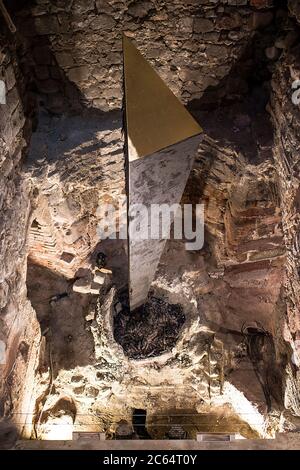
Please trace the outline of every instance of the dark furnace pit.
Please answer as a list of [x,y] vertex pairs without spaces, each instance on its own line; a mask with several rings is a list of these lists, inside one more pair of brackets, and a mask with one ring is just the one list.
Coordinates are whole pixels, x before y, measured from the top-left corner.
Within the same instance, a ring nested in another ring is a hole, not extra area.
[[123,348],[125,355],[131,359],[138,359],[154,357],[171,350],[175,345],[178,339],[181,328],[185,321],[185,316],[181,305],[177,304],[168,304],[165,300],[151,296],[147,303],[130,313],[128,309],[124,309],[114,317],[114,338]]

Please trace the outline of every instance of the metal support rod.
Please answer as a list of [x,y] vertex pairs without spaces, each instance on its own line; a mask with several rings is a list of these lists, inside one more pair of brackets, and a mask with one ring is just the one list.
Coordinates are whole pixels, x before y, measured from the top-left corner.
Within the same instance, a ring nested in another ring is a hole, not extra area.
[[3,2],[3,0],[0,0],[0,11],[1,11],[9,29],[12,33],[14,33],[16,32],[16,28]]

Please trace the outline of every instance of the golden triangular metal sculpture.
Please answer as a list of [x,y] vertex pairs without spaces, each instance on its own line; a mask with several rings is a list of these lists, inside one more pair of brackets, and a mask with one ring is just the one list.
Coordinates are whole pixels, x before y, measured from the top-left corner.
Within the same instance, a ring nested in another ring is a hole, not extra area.
[[[172,205],[180,202],[193,162],[201,137],[202,129],[137,49],[127,37],[123,35],[124,72],[126,137],[127,141],[127,184],[129,232],[128,237],[129,281],[129,291],[130,309],[133,310],[146,302],[150,287],[155,275],[165,243],[165,239],[135,239],[130,234],[130,227],[143,225],[146,216],[132,215],[131,208],[137,205],[141,205],[149,210],[152,204],[160,205],[165,204]],[[150,236],[150,223],[147,218],[145,226]],[[167,225],[171,225],[172,220]]]
[[128,138],[129,161],[146,156],[189,138],[202,132],[201,128],[190,114],[133,44],[127,36],[123,35],[124,75],[126,110],[126,119]]

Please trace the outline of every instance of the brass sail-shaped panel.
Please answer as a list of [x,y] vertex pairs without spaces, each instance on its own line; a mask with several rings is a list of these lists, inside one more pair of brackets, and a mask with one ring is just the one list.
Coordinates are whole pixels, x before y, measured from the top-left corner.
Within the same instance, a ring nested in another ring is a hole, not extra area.
[[202,129],[182,104],[167,86],[144,57],[140,53],[128,37],[123,34],[124,73],[126,110],[126,119],[128,143],[128,156],[131,161],[150,155],[163,149],[201,133]]

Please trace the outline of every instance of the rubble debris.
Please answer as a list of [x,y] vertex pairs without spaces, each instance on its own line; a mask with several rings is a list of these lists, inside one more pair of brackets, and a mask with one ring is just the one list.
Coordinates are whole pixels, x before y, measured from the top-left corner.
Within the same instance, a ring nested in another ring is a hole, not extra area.
[[91,284],[89,280],[90,279],[84,278],[79,278],[81,279],[77,279],[73,285],[73,291],[79,293],[83,294],[87,294],[91,293]]
[[146,304],[130,313],[126,309],[121,311],[115,316],[114,323],[114,335],[115,339],[123,348],[125,353],[129,358],[138,359],[157,356],[165,352],[170,351],[177,341],[179,336],[180,330],[185,321],[185,317],[182,306],[178,304],[168,304],[165,300],[155,297],[150,297]]

